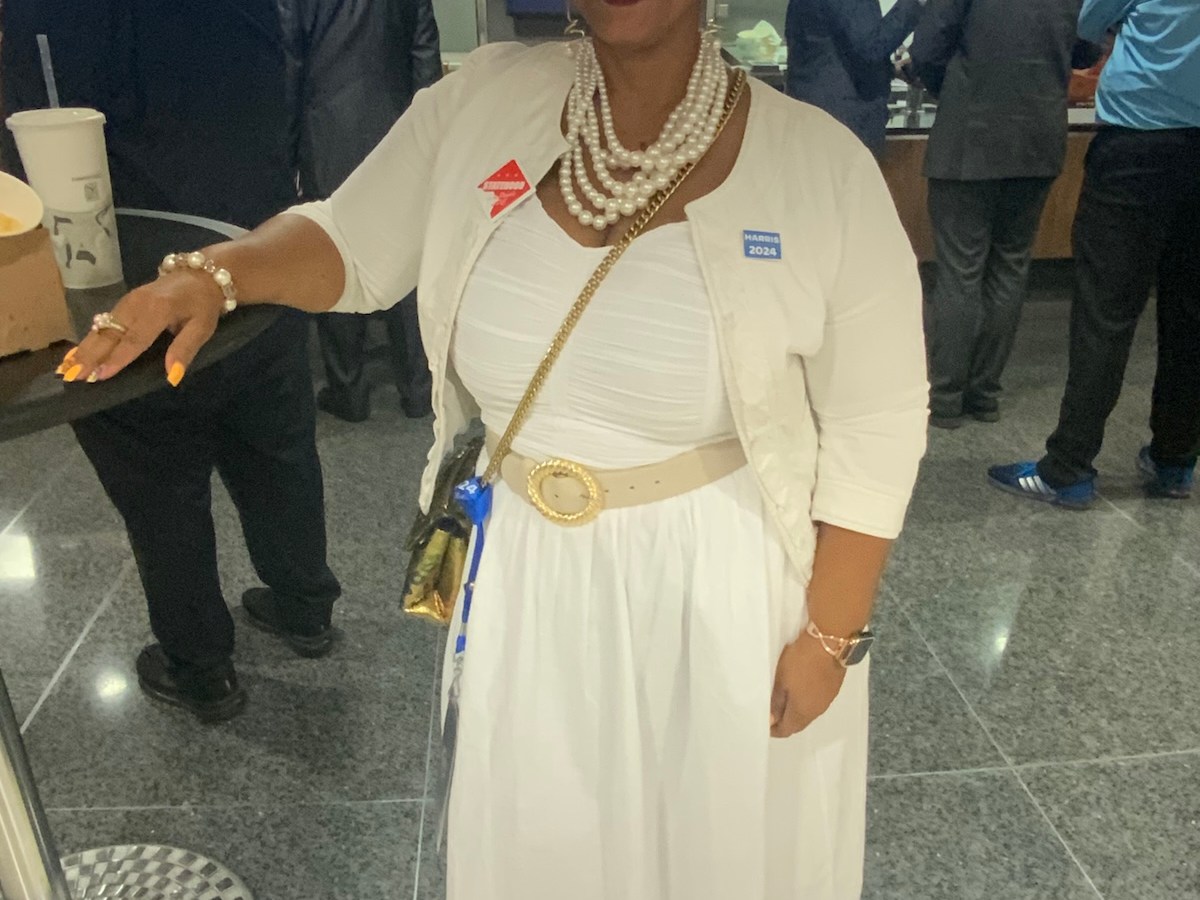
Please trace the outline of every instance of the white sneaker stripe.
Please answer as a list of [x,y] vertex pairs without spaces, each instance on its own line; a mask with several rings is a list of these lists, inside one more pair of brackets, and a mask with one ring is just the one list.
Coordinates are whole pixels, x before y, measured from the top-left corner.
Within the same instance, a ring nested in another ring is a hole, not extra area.
[[1055,493],[1053,489],[1049,487],[1039,475],[1034,475],[1030,476],[1022,476],[1020,480],[1021,487],[1025,490],[1031,492],[1036,492],[1047,496]]

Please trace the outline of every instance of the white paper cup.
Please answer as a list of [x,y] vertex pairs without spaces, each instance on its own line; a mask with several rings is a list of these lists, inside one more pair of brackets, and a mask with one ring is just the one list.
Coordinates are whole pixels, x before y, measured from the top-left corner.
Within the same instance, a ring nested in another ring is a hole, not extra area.
[[123,280],[104,132],[105,117],[98,111],[80,107],[23,111],[8,117],[7,126],[12,131],[31,187],[37,192],[45,206],[43,223],[49,231],[66,288],[91,288],[112,285]]

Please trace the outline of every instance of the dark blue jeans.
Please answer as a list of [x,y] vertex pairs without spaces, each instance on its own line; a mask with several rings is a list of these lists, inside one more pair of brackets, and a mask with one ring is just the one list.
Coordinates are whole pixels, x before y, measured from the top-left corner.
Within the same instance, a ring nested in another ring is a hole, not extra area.
[[1102,445],[1106,422],[1119,397],[1135,331],[1157,276],[1158,362],[1152,402],[1152,458],[1161,465],[1193,466],[1200,454],[1200,129],[1145,131],[1105,126],[1099,131],[1089,151],[1084,184],[1074,228],[1076,283],[1070,331],[1069,373],[1057,428],[1049,440],[1038,470],[1050,486],[1063,487],[1094,475],[1093,463]]

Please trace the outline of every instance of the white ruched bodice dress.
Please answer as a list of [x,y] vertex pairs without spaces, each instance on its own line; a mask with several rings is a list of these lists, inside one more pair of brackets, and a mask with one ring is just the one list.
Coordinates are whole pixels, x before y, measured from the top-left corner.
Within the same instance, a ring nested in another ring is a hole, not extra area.
[[[457,760],[450,810],[448,900],[853,900],[861,892],[867,745],[867,666],[852,670],[831,710],[804,733],[783,742],[769,736],[770,699],[777,657],[806,624],[805,585],[767,518],[752,469],[746,467],[722,480],[665,502],[608,511],[581,529],[556,526],[499,483],[474,601],[463,677]],[[712,312],[686,223],[655,228],[635,242],[604,283],[568,343],[515,446],[524,456],[568,458],[601,470],[654,463],[735,434],[720,366]],[[554,333],[606,250],[583,247],[563,232],[534,197],[511,212],[485,248],[468,282],[456,324],[452,363],[492,431],[502,433]]]

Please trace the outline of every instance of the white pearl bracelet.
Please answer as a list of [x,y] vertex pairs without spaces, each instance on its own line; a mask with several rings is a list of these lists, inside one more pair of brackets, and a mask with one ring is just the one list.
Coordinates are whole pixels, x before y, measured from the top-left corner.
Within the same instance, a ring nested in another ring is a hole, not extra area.
[[202,271],[210,275],[221,290],[224,298],[223,309],[226,314],[237,308],[238,303],[231,273],[218,265],[199,251],[168,254],[163,260],[158,269],[160,277],[184,269]]

